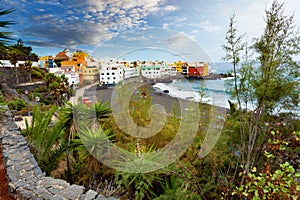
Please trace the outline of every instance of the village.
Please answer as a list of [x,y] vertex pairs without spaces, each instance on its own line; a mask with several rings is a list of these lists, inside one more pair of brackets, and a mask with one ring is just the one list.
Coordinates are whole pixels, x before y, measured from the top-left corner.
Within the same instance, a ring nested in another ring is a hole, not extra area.
[[[159,79],[163,80],[181,77],[194,78],[201,78],[209,76],[209,68],[208,63],[202,62],[184,62],[180,61],[172,63],[168,63],[164,61],[128,61],[124,59],[114,59],[108,58],[100,59],[92,57],[87,52],[79,51],[72,53],[66,49],[53,56],[42,56],[37,59],[39,60],[32,60],[32,66],[47,70],[49,72],[59,76],[63,75],[68,78],[69,85],[79,86],[79,84],[99,82],[100,85],[109,86],[113,86],[123,80],[139,76],[145,77],[151,80]],[[2,67],[14,67],[9,60],[1,60]],[[19,61],[16,63],[16,67],[23,66],[25,61]]]

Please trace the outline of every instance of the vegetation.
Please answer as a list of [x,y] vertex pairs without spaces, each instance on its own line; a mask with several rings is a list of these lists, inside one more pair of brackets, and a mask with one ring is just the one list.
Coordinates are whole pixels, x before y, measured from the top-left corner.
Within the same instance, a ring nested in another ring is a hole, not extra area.
[[14,101],[10,101],[8,104],[9,109],[19,111],[26,107],[27,104],[26,103],[23,99],[17,98],[19,99],[17,99]]
[[[0,34],[0,51],[2,54],[5,50],[5,46],[11,39],[11,33],[9,32],[1,31]],[[14,22],[10,21],[0,21],[0,27],[5,28],[9,28],[9,26],[14,24]],[[6,15],[11,13],[12,12],[14,11],[11,9],[6,9],[0,8],[0,16]]]
[[[32,80],[45,80],[46,86],[31,92],[28,96],[32,99],[39,95],[42,104],[50,104],[52,108],[44,110],[39,106],[34,107],[31,123],[26,122],[26,128],[22,133],[27,139],[33,153],[37,159],[40,166],[47,174],[57,178],[63,178],[72,183],[80,184],[108,195],[115,195],[123,199],[155,199],[159,200],[170,199],[299,199],[300,195],[299,177],[300,133],[300,122],[293,112],[299,103],[299,66],[292,58],[300,53],[299,47],[300,37],[293,24],[293,18],[284,14],[283,4],[274,1],[270,9],[266,11],[266,25],[262,36],[255,39],[250,48],[237,33],[235,17],[230,18],[229,28],[225,38],[226,43],[223,47],[226,53],[225,60],[232,62],[234,70],[232,94],[238,101],[238,106],[232,102],[222,133],[214,149],[204,158],[199,159],[199,152],[206,135],[213,109],[210,105],[198,104],[201,108],[201,122],[193,142],[184,154],[173,164],[165,168],[145,173],[135,173],[112,169],[101,163],[99,159],[108,155],[111,143],[128,152],[119,165],[128,169],[135,168],[140,161],[154,161],[150,154],[164,147],[175,137],[181,122],[176,109],[178,105],[174,102],[172,113],[166,116],[166,121],[162,129],[155,135],[148,138],[139,138],[131,137],[120,128],[111,113],[112,111],[107,102],[97,102],[90,106],[79,103],[74,105],[65,101],[71,93],[65,77],[57,77],[37,68],[31,68]],[[131,117],[134,123],[140,127],[145,127],[151,123],[150,110],[151,98],[147,87],[140,87],[130,100],[128,113],[120,113],[119,117]],[[26,105],[24,101],[17,99],[9,104],[9,108],[19,110]],[[16,48],[28,53],[32,50],[23,46],[22,41],[18,41]],[[241,54],[245,49],[245,59],[241,59]],[[251,54],[258,56],[252,60]],[[126,162],[129,157],[131,162]],[[204,93],[200,91],[202,98]],[[122,99],[122,93],[118,98]]]
[[[266,11],[266,26],[262,36],[256,39],[251,49],[246,46],[245,58],[237,74],[235,73],[233,96],[237,97],[239,106],[237,111],[233,111],[229,121],[234,125],[226,131],[237,136],[236,147],[241,157],[235,161],[243,166],[239,183],[234,184],[239,186],[237,190],[233,194],[238,193],[240,198],[244,197],[257,199],[264,198],[269,199],[286,198],[288,199],[298,197],[299,192],[288,188],[293,194],[285,196],[282,194],[288,194],[283,188],[279,188],[276,183],[278,180],[281,184],[286,180],[290,185],[295,178],[292,166],[287,162],[280,162],[275,165],[268,165],[268,167],[273,166],[266,173],[265,168],[266,161],[262,151],[267,142],[271,140],[270,133],[279,128],[283,130],[281,138],[276,141],[281,142],[290,136],[293,131],[299,130],[299,127],[294,126],[297,120],[293,120],[295,116],[293,112],[297,107],[299,103],[299,83],[297,80],[299,76],[299,65],[292,58],[300,53],[299,48],[300,36],[293,23],[293,16],[286,16],[284,13],[284,5],[274,1],[270,9]],[[237,36],[233,18],[231,18],[228,32],[230,36],[225,39],[230,47],[237,45],[242,46],[241,38]],[[229,48],[225,47],[226,53],[233,56],[227,58],[233,59],[234,66],[238,59],[238,54],[243,48]],[[251,60],[248,53],[253,50],[253,54],[258,56],[256,60]],[[259,175],[254,174],[251,170],[259,170]],[[245,104],[246,110],[242,110],[241,103]],[[248,107],[251,107],[252,112],[248,112]],[[296,187],[298,183],[294,181],[295,185],[290,187]],[[298,164],[295,168],[300,169]],[[254,66],[255,62],[259,66]],[[281,124],[285,124],[285,129]],[[275,172],[272,175],[271,170]],[[271,184],[274,184],[270,190]]]

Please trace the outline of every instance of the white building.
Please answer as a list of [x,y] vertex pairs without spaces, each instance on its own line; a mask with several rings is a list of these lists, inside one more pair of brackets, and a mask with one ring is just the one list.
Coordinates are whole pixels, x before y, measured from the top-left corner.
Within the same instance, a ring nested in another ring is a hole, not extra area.
[[124,67],[124,79],[127,79],[139,76],[140,75],[139,68],[137,67]]
[[[9,60],[0,60],[0,67],[13,67],[15,66],[11,64]],[[16,67],[20,67],[20,65],[22,65],[27,61],[17,61],[16,66]],[[37,64],[39,63],[35,61],[31,61],[32,63],[32,67],[36,67],[40,66]]]
[[123,80],[124,80],[124,70],[125,66],[124,62],[120,62],[117,60],[106,60],[102,61],[100,70],[99,74],[100,78],[100,84],[109,85],[107,86],[112,86]]
[[143,76],[147,78],[153,79],[157,78],[161,78],[162,77],[161,70],[161,66],[157,65],[158,66],[154,65],[150,66],[151,65],[146,65],[141,67],[141,72],[142,76]]
[[78,74],[73,71],[66,71],[60,68],[50,68],[48,69],[52,69],[48,71],[56,76],[60,76],[65,75],[66,78],[68,78],[68,82],[70,86],[71,85],[77,86],[79,83],[79,74]]

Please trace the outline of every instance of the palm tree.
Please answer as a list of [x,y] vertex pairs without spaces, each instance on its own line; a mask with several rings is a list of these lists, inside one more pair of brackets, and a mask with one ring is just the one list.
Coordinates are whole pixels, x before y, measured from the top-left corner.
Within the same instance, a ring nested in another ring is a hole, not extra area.
[[48,173],[50,173],[52,169],[56,167],[57,159],[54,159],[54,152],[56,152],[64,146],[58,142],[61,137],[62,139],[62,134],[63,134],[61,126],[56,125],[54,126],[50,126],[57,108],[56,106],[52,106],[49,110],[41,112],[40,106],[36,106],[32,114],[32,119],[30,125],[26,119],[25,123],[27,128],[21,132],[27,139],[39,163],[45,163],[46,160],[53,165],[42,165],[41,167]]
[[[73,105],[73,104],[69,102],[65,102],[65,104],[59,111],[59,123],[62,128],[64,132],[64,137],[67,142],[66,158],[67,164],[67,176],[70,182],[72,180],[70,154],[70,150],[74,149],[72,146],[72,142],[76,137],[78,135],[79,127],[81,127],[84,125],[90,124],[91,120],[90,113],[91,113],[89,108],[82,104]],[[73,156],[75,160],[77,157],[77,151],[73,151]]]
[[31,79],[31,74],[32,62],[29,60],[27,60],[24,64],[25,69],[27,69],[29,77],[29,82],[33,81]]
[[14,66],[15,70],[16,84],[19,84],[18,70],[16,65],[18,61],[18,56],[23,54],[19,49],[12,47],[14,46],[9,46],[11,47],[8,47],[7,55],[9,59],[11,64]]
[[[11,32],[5,32],[1,31],[0,34],[0,42],[1,52],[4,53],[1,51],[6,49],[5,46],[11,38],[11,36],[10,38]],[[9,26],[14,24],[14,22],[10,21],[0,21],[0,27],[5,28],[9,28]],[[14,11],[13,9],[9,9],[5,10],[2,8],[0,8],[0,16],[6,15]]]

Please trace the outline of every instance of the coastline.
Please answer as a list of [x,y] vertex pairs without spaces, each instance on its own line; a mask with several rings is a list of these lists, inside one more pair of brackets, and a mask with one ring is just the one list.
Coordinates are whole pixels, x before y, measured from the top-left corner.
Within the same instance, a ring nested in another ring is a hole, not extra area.
[[[192,99],[180,98],[181,97],[177,95],[173,97],[170,93],[166,93],[154,87],[157,84],[165,84],[163,83],[155,83],[153,86],[153,83],[146,83],[148,84],[149,94],[151,98],[152,104],[158,104],[164,107],[164,108],[167,113],[171,113],[174,111],[174,107],[175,105],[178,109],[179,103],[183,106],[182,110],[188,109],[187,108],[188,104],[193,100]],[[85,96],[89,96],[92,101],[98,100],[102,101],[107,102],[111,105],[111,101],[112,93],[115,87],[110,87],[103,89],[101,89],[97,90],[96,87],[93,87],[88,90],[86,90]],[[224,114],[229,112],[228,108],[216,105],[210,104],[206,102],[193,101],[194,102],[199,103],[205,106],[212,106],[216,108],[220,112]],[[184,94],[184,91],[180,91],[183,92]]]

